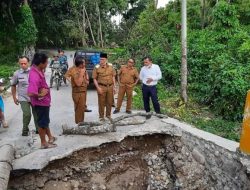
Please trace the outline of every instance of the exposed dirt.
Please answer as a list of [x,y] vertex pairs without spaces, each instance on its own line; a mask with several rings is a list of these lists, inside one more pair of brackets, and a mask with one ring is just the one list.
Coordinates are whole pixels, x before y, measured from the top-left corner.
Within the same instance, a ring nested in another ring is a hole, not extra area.
[[[97,148],[83,150],[76,152],[71,156],[67,158],[53,162],[41,172],[35,172],[25,173],[24,175],[20,175],[20,173],[13,173],[9,185],[9,189],[18,189],[22,188],[27,189],[34,189],[38,187],[42,189],[50,190],[85,189],[100,189],[123,190],[143,190],[147,189],[148,185],[149,174],[147,162],[145,156],[162,148],[162,147],[167,138],[171,138],[164,135],[151,135],[153,136],[135,137],[130,137],[119,143],[112,143],[103,145]],[[30,184],[24,183],[24,181],[29,181]]]

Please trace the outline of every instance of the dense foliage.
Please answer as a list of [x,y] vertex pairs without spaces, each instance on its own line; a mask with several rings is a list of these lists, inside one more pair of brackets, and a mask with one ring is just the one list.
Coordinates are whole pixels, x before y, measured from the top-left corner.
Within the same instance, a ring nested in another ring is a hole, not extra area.
[[21,22],[17,27],[16,34],[18,44],[18,48],[22,50],[27,47],[29,47],[35,45],[37,40],[37,30],[33,17],[32,12],[29,6],[27,5],[23,5],[21,8],[20,12],[21,14]]
[[[249,49],[250,40],[249,19],[249,15],[250,7],[238,10],[245,5],[246,1],[235,1],[232,3],[220,0],[217,4],[212,2],[206,9],[206,18],[202,17],[199,8],[201,5],[199,0],[188,1],[188,91],[190,96],[195,98],[199,102],[203,104],[208,105],[218,114],[229,120],[236,120],[241,119],[246,92],[250,87],[250,76],[249,72],[250,68]],[[140,15],[140,19],[134,29],[131,33],[131,37],[127,44],[127,48],[128,52],[139,58],[147,54],[151,55],[155,63],[159,64],[163,72],[164,80],[164,84],[168,87],[179,88],[180,82],[181,49],[180,44],[180,1],[169,2],[165,9],[155,10],[153,6],[150,7]]]

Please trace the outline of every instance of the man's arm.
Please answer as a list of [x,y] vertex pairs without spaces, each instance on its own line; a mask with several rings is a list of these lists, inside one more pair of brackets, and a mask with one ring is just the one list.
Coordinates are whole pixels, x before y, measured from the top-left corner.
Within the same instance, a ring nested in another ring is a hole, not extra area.
[[15,104],[18,105],[19,104],[16,93],[16,85],[12,85],[11,87],[11,91],[13,99]]
[[19,103],[17,97],[16,90],[16,86],[18,82],[18,80],[17,71],[13,76],[11,80],[11,91],[13,99],[15,104],[18,105]]
[[87,71],[86,69],[85,73],[87,84],[88,86],[89,84],[89,76]]
[[134,86],[138,83],[139,79],[139,74],[136,68],[135,69],[135,81]]
[[101,88],[99,87],[98,82],[95,78],[94,80],[93,78],[94,84],[96,87],[98,94],[102,94],[103,92]]
[[157,75],[153,76],[153,80],[156,81],[160,80],[162,77],[162,73],[159,66],[157,64],[155,68],[156,70],[156,74]]
[[64,76],[70,83],[71,81],[71,68],[68,70],[67,71]]
[[80,69],[80,71],[73,76],[73,78],[77,86],[80,87],[82,85],[84,78],[85,77],[83,77],[86,71],[85,69]]
[[33,97],[39,97],[37,98],[45,96],[48,92],[48,89],[44,89],[44,88],[40,90],[38,88],[39,84],[39,80],[34,76],[30,75],[29,78],[29,85],[27,91],[28,96]]
[[143,68],[141,68],[139,76],[139,78],[142,82],[144,76],[143,71],[144,73]]
[[101,88],[99,87],[97,79],[97,74],[96,67],[93,71],[92,75],[95,87],[96,87],[98,94],[102,94],[103,93]]

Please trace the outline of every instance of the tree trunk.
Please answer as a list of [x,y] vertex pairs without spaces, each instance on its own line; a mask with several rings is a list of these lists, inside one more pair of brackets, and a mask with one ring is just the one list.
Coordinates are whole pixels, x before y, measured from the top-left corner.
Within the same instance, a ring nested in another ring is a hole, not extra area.
[[32,60],[35,53],[35,49],[34,46],[29,46],[31,47],[25,47],[23,53],[23,55],[27,57],[31,60]]
[[205,27],[205,17],[206,5],[206,1],[205,0],[201,0],[201,28],[204,29]]
[[12,11],[11,13],[12,0],[10,0],[8,4],[8,13],[10,17],[10,19],[13,25],[14,23],[15,25],[15,22],[13,18]]
[[182,36],[182,55],[181,72],[181,97],[182,101],[186,104],[188,99],[187,92],[187,7],[186,9],[187,5],[186,0],[182,0],[182,32],[181,30]]
[[87,46],[86,39],[86,18],[84,8],[85,7],[83,4],[82,11],[82,28],[83,32],[82,43],[83,46]]
[[92,39],[95,46],[96,46],[96,41],[94,37],[93,32],[90,21],[88,15],[88,14],[85,7],[84,8],[84,9],[88,22],[90,29]]
[[97,1],[96,4],[96,8],[98,16],[99,26],[100,41],[101,47],[102,49],[104,47],[103,42],[102,28],[101,21],[100,11]]
[[158,4],[158,0],[155,0],[155,7],[157,10]]
[[25,0],[23,1],[24,5],[28,5],[28,0]]

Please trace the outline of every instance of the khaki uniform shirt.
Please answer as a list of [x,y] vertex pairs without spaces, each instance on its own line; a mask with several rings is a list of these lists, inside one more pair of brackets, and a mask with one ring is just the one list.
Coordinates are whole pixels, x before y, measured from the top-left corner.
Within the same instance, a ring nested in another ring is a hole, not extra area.
[[96,66],[93,71],[92,77],[97,80],[98,84],[106,85],[110,85],[113,84],[113,78],[116,74],[115,70],[113,69],[112,65],[108,64],[107,65],[106,67],[102,67],[99,65]]
[[85,71],[85,74],[83,76],[84,79],[81,85],[82,86],[77,86],[75,82],[74,78],[78,76],[80,72],[79,68],[78,68],[74,66],[72,67],[66,72],[65,76],[66,78],[70,77],[71,79],[72,92],[82,92],[87,90],[87,83],[88,77],[86,73]]
[[130,86],[132,87],[133,85],[139,77],[139,75],[137,69],[134,67],[122,66],[119,72],[118,73],[120,80],[120,86]]

